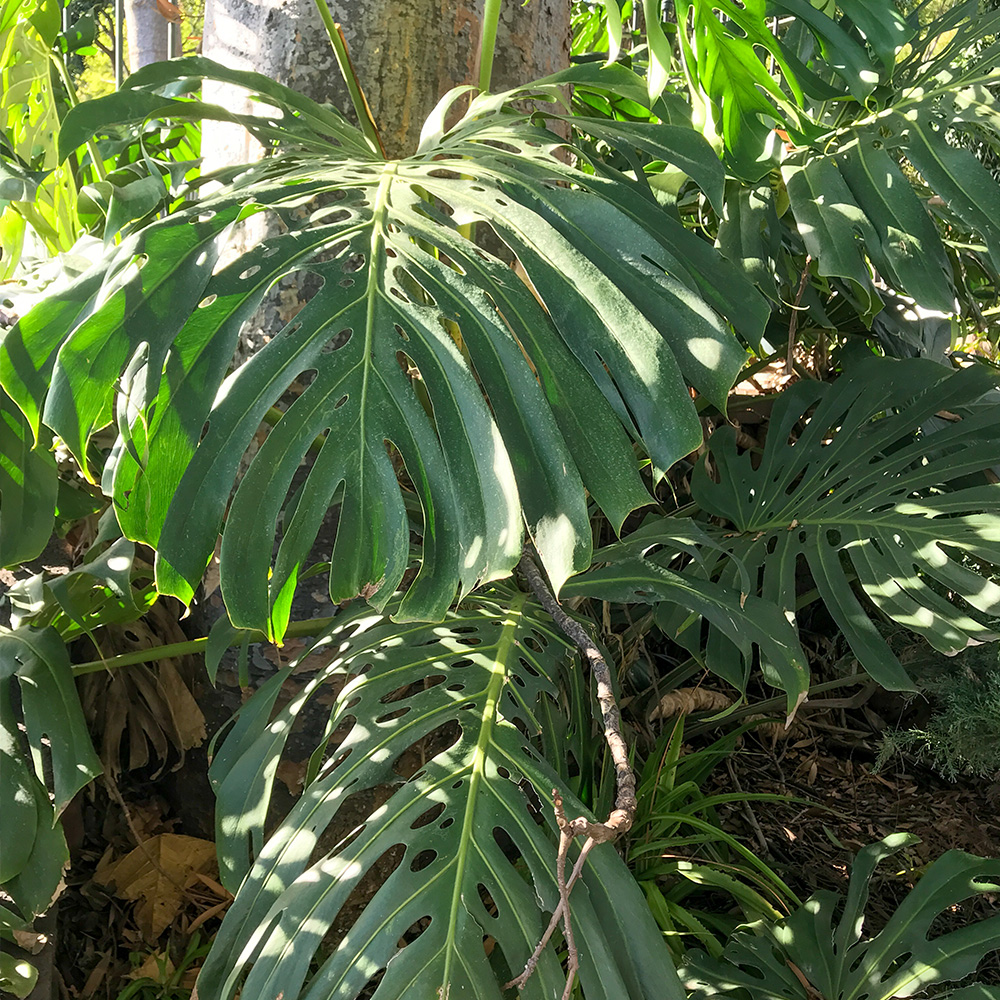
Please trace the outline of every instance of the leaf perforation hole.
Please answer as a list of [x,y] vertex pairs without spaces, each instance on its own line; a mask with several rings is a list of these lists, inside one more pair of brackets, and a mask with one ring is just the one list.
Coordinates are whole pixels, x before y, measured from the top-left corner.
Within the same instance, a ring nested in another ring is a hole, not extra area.
[[465,690],[466,685],[463,683],[454,683],[447,686],[446,690],[450,692],[460,692]]
[[395,355],[398,364],[404,374],[411,382],[421,378],[420,372],[414,361],[403,350],[398,350]]
[[261,270],[261,266],[258,264],[254,264],[242,271],[239,276],[240,280],[248,280],[255,275]]
[[217,299],[219,295],[212,293],[202,299],[198,304],[197,309],[206,308],[212,305]]
[[412,706],[406,705],[377,717],[375,721],[377,725],[383,725],[403,717],[411,711]]
[[349,398],[349,394],[345,394],[334,404],[334,409],[340,409],[347,402]]
[[438,856],[438,852],[431,849],[424,849],[412,860],[409,867],[412,872],[417,873],[423,870],[435,861]]
[[524,657],[519,657],[519,663],[524,671],[526,673],[533,677],[537,678],[541,676],[538,670],[536,670],[529,660]]
[[497,772],[502,778],[509,779],[511,776],[511,772],[504,766],[501,765],[497,767]]
[[522,779],[518,782],[518,786],[524,797],[524,800],[530,816],[535,821],[536,825],[544,825],[545,821],[544,805],[531,782],[526,779]]
[[462,730],[457,721],[451,719],[427,734],[401,753],[392,763],[392,770],[404,780],[411,780],[426,765],[427,761],[436,757],[454,746],[461,738]]
[[353,253],[345,260],[341,266],[342,271],[346,274],[358,271],[364,267],[366,260],[365,255],[360,253]]
[[522,641],[525,646],[532,651],[539,654],[543,652],[542,645],[532,636],[526,636]]
[[825,538],[827,542],[832,548],[839,549],[842,543],[842,535],[839,529],[833,528],[828,528],[825,533]]
[[404,933],[397,943],[398,947],[402,948],[416,941],[430,927],[433,918],[427,915],[414,922]]
[[439,818],[445,809],[445,803],[438,802],[418,816],[410,825],[410,830],[417,830],[432,823]]
[[340,287],[344,288],[348,288],[352,287],[355,283],[355,279],[350,277],[343,277],[338,283]]
[[353,328],[344,328],[336,334],[325,344],[321,350],[321,354],[331,354],[343,348],[351,338],[353,334]]
[[461,658],[454,660],[451,664],[451,670],[466,668],[473,665],[474,661],[467,658]]
[[[485,884],[481,883],[476,884],[480,900],[487,915],[495,919],[499,917],[499,911],[496,903]],[[489,935],[485,935],[483,939],[484,943],[489,940]]]

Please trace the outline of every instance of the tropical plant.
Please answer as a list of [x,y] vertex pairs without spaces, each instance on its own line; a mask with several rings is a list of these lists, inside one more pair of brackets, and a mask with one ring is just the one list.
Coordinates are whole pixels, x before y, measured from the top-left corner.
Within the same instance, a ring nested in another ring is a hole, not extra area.
[[[78,107],[60,133],[68,151],[101,122],[206,116],[243,121],[262,141],[282,141],[285,150],[253,167],[223,173],[232,185],[140,230],[64,295],[24,318],[4,339],[0,377],[37,434],[45,424],[63,440],[88,475],[87,441],[115,410],[122,436],[102,474],[127,537],[155,546],[157,587],[188,602],[212,553],[242,449],[296,376],[316,373],[297,403],[280,414],[230,505],[222,553],[222,588],[233,623],[282,636],[297,576],[331,500],[344,483],[329,591],[336,601],[363,593],[379,607],[391,597],[408,565],[410,525],[397,474],[422,525],[423,563],[398,612],[403,618],[440,618],[456,593],[509,572],[520,554],[522,517],[554,585],[589,565],[591,539],[584,485],[616,527],[649,497],[640,480],[626,427],[662,470],[699,443],[702,432],[683,377],[721,407],[745,354],[714,305],[755,343],[767,314],[763,301],[738,272],[675,222],[653,215],[640,189],[568,167],[554,155],[562,140],[505,107],[524,93],[477,98],[458,124],[444,131],[443,119],[460,93],[446,97],[427,125],[421,150],[407,160],[386,161],[336,113],[254,74],[234,73],[197,58],[141,70],[116,95]],[[226,377],[239,328],[277,277],[299,268],[314,271],[325,284],[288,327],[248,364]],[[246,118],[156,93],[177,78],[209,77],[245,85],[282,112],[267,120]],[[280,214],[289,230],[213,274],[221,242],[235,222],[265,210]],[[667,137],[636,133],[637,140],[683,162],[721,196],[721,169],[706,142],[685,131],[675,152]],[[461,236],[461,224],[487,222],[516,252],[541,303],[508,268]],[[292,475],[318,435],[324,439],[304,492],[290,493]],[[269,554],[279,514],[285,529],[268,583]],[[323,195],[332,201],[297,220],[291,211]],[[705,265],[699,275],[679,262],[686,255]]]
[[[389,616],[364,608],[340,616],[303,656],[329,651],[329,661],[265,729],[262,724],[293,665],[276,675],[248,702],[216,755],[210,774],[218,794],[217,835],[223,881],[238,894],[198,982],[200,995],[230,997],[242,980],[242,992],[356,996],[374,977],[380,996],[447,995],[502,996],[498,986],[522,968],[545,928],[535,899],[550,911],[559,899],[546,829],[554,826],[549,806],[537,797],[556,785],[572,801],[560,779],[532,748],[528,738],[538,732],[540,701],[554,697],[571,648],[528,596],[506,586],[469,597],[439,625],[393,623]],[[580,972],[587,997],[682,996],[650,921],[635,918],[644,908],[635,883],[615,853],[598,852],[573,897],[574,924],[587,943]],[[278,757],[294,721],[310,698],[333,685],[340,689],[323,737],[313,756],[302,796],[265,845],[260,840]],[[374,867],[380,886],[335,945],[323,944],[326,930]],[[522,997],[557,996],[566,981],[555,952],[546,951]],[[362,819],[356,819],[350,803],[362,803]],[[337,822],[342,809],[351,819]]]
[[[829,891],[817,892],[790,916],[773,925],[761,921],[738,930],[718,960],[701,953],[692,954],[680,972],[691,997],[700,999],[734,994],[755,1000],[777,996],[789,1000],[807,1000],[817,995],[835,1000],[886,1000],[917,995],[936,983],[960,981],[973,972],[982,958],[998,948],[1000,915],[994,915],[953,930],[932,934],[932,927],[942,913],[977,895],[999,891],[1000,861],[983,859],[958,851],[950,851],[928,866],[885,926],[872,937],[863,937],[865,910],[874,869],[879,862],[920,841],[911,834],[897,833],[859,852],[852,870],[846,898]],[[942,995],[969,1000],[995,1000],[998,990],[974,983]]]
[[[694,602],[681,596],[699,580],[718,581],[744,605],[761,598],[792,622],[805,602],[821,599],[864,669],[886,689],[914,689],[913,683],[850,588],[854,580],[879,612],[925,637],[936,649],[949,654],[996,637],[994,621],[1000,614],[1000,591],[993,579],[1000,557],[995,487],[982,471],[1000,460],[995,372],[984,367],[953,371],[928,360],[891,361],[870,356],[855,360],[835,384],[804,380],[784,391],[774,403],[763,450],[741,452],[734,429],[722,427],[709,438],[707,462],[695,467],[690,490],[701,516],[652,517],[624,540],[596,552],[594,560],[608,564],[574,578],[564,592],[611,600],[660,602],[657,614],[661,627],[684,647],[701,649],[701,629],[690,627]],[[706,665],[742,691],[748,677],[751,630],[741,625],[733,603],[728,616],[716,619],[706,608],[698,610],[710,623],[706,649]],[[789,672],[783,648],[761,641],[765,673],[794,699],[804,694],[808,679]],[[805,592],[798,575],[800,561],[806,564],[817,589]]]
[[[94,559],[62,585],[38,580],[18,592],[25,620],[0,638],[16,655],[41,636],[49,669],[66,674],[51,645],[166,593],[190,603],[217,544],[228,620],[190,646],[217,658],[228,644],[321,633],[310,651],[331,657],[286,708],[274,710],[288,667],[246,703],[214,759],[222,877],[237,895],[198,982],[202,1000],[242,994],[318,998],[420,994],[498,996],[542,940],[535,975],[522,983],[522,996],[568,995],[575,950],[569,924],[549,941],[541,912],[565,906],[567,823],[548,812],[551,791],[585,819],[598,812],[592,776],[571,773],[550,720],[560,690],[573,692],[577,738],[592,715],[560,634],[526,594],[500,582],[520,559],[525,529],[556,593],[654,605],[662,629],[742,691],[753,668],[786,693],[789,717],[809,692],[809,670],[795,628],[796,608],[814,598],[795,576],[801,560],[867,670],[891,687],[909,684],[850,587],[945,650],[995,637],[998,486],[982,474],[996,459],[994,371],[838,354],[838,382],[806,381],[778,397],[764,447],[742,455],[734,436],[718,430],[689,487],[694,506],[662,510],[622,541],[594,552],[594,533],[621,533],[631,513],[663,494],[662,477],[702,446],[704,414],[721,413],[751,351],[794,350],[797,329],[767,299],[802,303],[814,327],[866,333],[886,287],[949,313],[970,298],[960,256],[925,214],[923,183],[949,203],[987,249],[975,252],[989,280],[1000,191],[972,155],[945,142],[946,130],[969,123],[997,132],[987,56],[956,77],[938,51],[967,52],[971,7],[926,29],[872,0],[827,13],[786,0],[774,31],[757,5],[679,5],[677,79],[657,4],[646,3],[647,75],[593,61],[505,95],[463,87],[441,99],[410,156],[388,161],[350,72],[361,127],[269,79],[193,58],[143,68],[117,94],[73,108],[60,124],[59,153],[136,136],[178,136],[200,120],[242,123],[270,152],[266,159],[172,185],[110,225],[101,262],[25,314],[0,344],[3,545],[16,563],[38,547],[61,502],[51,447],[56,440],[113,505]],[[669,953],[622,859],[605,847],[589,853],[569,908],[582,940],[580,976],[587,997],[682,996]],[[337,691],[328,726],[311,759],[303,795],[270,838],[263,837],[275,768],[296,716],[323,685]],[[244,366],[230,370],[241,328],[279,279],[309,271],[321,288]],[[323,624],[290,622],[296,586],[323,571],[334,602],[365,599]],[[266,113],[240,116],[196,98],[204,78],[244,87]],[[235,225],[265,213],[282,223],[261,244],[224,258]],[[649,809],[656,841],[697,826],[698,796],[682,813]],[[154,586],[128,573],[133,543],[155,549]],[[337,518],[330,559],[309,566],[325,518]],[[347,927],[350,905],[372,880],[382,884]],[[570,83],[589,111],[573,115],[562,101]],[[132,656],[81,666],[125,668]]]

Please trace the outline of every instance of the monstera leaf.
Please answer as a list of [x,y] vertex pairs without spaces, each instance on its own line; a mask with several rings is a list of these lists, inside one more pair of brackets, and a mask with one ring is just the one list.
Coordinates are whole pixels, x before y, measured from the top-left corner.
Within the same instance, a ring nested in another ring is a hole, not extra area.
[[[996,386],[996,376],[983,368],[951,371],[930,360],[895,361],[871,357],[852,362],[850,373],[834,383],[800,382],[781,393],[773,408],[763,453],[741,452],[733,428],[722,427],[709,438],[709,468],[699,464],[692,479],[692,496],[705,513],[724,520],[726,527],[700,523],[695,537],[690,521],[664,517],[648,523],[622,542],[596,553],[596,559],[613,563],[598,574],[629,577],[630,562],[645,556],[633,570],[632,592],[683,606],[683,615],[664,612],[661,621],[673,630],[685,622],[693,605],[651,584],[650,578],[667,578],[678,553],[698,547],[698,559],[688,559],[681,575],[705,578],[727,587],[741,605],[753,594],[773,603],[793,622],[801,598],[796,575],[801,560],[809,567],[817,592],[864,668],[884,687],[910,689],[912,683],[851,588],[854,581],[881,613],[923,636],[940,652],[955,653],[972,643],[998,638],[990,620],[1000,616],[1000,589],[989,576],[1000,561],[1000,486],[987,481],[983,471],[1000,462],[1000,401],[987,400],[961,417],[962,411]],[[732,627],[699,610],[709,622],[709,664],[740,662],[731,640]],[[777,669],[773,648],[761,644],[763,655]],[[588,576],[573,585],[586,589]]]
[[[422,565],[397,612],[402,619],[440,618],[456,593],[508,573],[519,555],[524,522],[555,586],[589,564],[591,548],[585,487],[616,526],[647,500],[630,439],[639,440],[659,470],[698,444],[702,432],[686,382],[721,407],[745,355],[728,322],[749,342],[758,341],[768,312],[743,275],[661,210],[644,183],[582,172],[559,159],[562,140],[505,107],[512,95],[477,98],[457,126],[443,128],[455,93],[429,118],[416,154],[386,162],[338,114],[255,74],[230,72],[200,57],[145,68],[118,94],[74,108],[60,135],[67,151],[100,126],[153,118],[237,118],[279,153],[257,164],[222,173],[223,188],[127,239],[65,295],[48,299],[8,334],[0,358],[0,378],[37,433],[43,423],[58,434],[83,464],[89,437],[114,416],[121,436],[103,476],[127,537],[156,547],[159,590],[189,600],[225,523],[221,554],[222,590],[234,623],[282,635],[299,569],[334,498],[340,502],[330,593],[338,601],[363,593],[381,608],[397,587],[408,564],[411,527],[423,535]],[[305,269],[322,284],[310,301],[248,364],[228,374],[240,328],[279,277]],[[277,111],[245,120],[207,104],[158,96],[157,88],[198,75],[240,83]],[[234,223],[264,211],[280,217],[286,229],[223,266],[217,260]],[[687,172],[700,172],[722,191],[718,163],[707,143],[691,133],[679,154]],[[531,285],[464,235],[470,225],[489,227],[519,261]],[[229,504],[241,457],[267,416],[273,425]],[[670,158],[670,147],[627,123],[615,123],[615,134]],[[316,453],[303,489],[293,488],[293,478],[308,452]],[[274,409],[295,379],[301,392],[282,412]],[[278,520],[282,538],[271,565]]]
[[[692,999],[699,1000],[733,994],[753,1000],[806,1000],[818,996],[832,1000],[889,1000],[921,993],[933,984],[960,980],[972,973],[985,955],[1000,948],[1000,914],[929,938],[930,927],[941,914],[975,895],[1000,891],[1000,860],[979,858],[960,851],[949,851],[929,866],[880,932],[869,938],[862,937],[870,881],[878,863],[920,840],[911,834],[896,833],[860,851],[853,867],[846,899],[829,891],[816,892],[802,907],[775,925],[762,921],[738,930],[717,961],[700,952],[694,953],[680,972]],[[950,993],[934,993],[969,1000],[995,1000],[1000,990],[974,984]]]
[[[559,786],[577,811],[583,809],[529,744],[543,701],[556,695],[557,674],[570,662],[570,650],[547,618],[523,593],[505,589],[468,599],[440,625],[399,625],[366,607],[341,617],[301,658],[299,671],[328,659],[274,718],[271,710],[294,665],[271,678],[244,707],[209,772],[218,794],[217,833],[223,879],[237,893],[197,983],[203,1000],[241,995],[353,999],[375,982],[377,999],[421,997],[501,998],[501,984],[519,972],[536,945],[558,900],[550,791]],[[669,955],[628,870],[612,847],[598,847],[570,901],[578,941],[583,941],[581,978],[587,999],[683,998]],[[292,726],[310,697],[338,690],[325,732],[311,760],[302,796],[261,849],[261,839],[275,769]],[[549,945],[521,996],[541,1000],[560,995],[566,982],[556,950]],[[356,890],[373,877],[380,886],[358,914]],[[351,927],[334,942],[327,936],[345,907]]]
[[[26,626],[12,631],[0,630],[0,828],[4,846],[0,877],[4,891],[28,920],[46,910],[58,886],[68,855],[65,838],[57,819],[76,793],[102,770],[88,734],[65,646],[54,629],[36,630]],[[20,691],[20,713],[16,708],[12,689],[15,681]],[[23,730],[30,756],[25,754],[19,729]],[[45,751],[50,755],[51,767],[46,767]]]
[[12,566],[34,559],[45,548],[53,529],[58,487],[56,463],[51,453],[43,448],[34,448],[31,430],[21,413],[10,398],[0,388],[0,566]]

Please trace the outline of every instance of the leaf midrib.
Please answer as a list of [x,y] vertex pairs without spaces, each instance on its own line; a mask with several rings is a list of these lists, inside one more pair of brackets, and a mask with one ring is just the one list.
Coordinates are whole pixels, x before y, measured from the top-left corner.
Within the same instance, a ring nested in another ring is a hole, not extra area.
[[506,680],[506,664],[513,649],[521,611],[526,600],[526,594],[516,594],[504,612],[502,630],[496,644],[496,652],[491,669],[491,674],[481,715],[481,723],[472,762],[470,782],[456,861],[456,872],[445,942],[446,950],[440,995],[447,996],[455,948],[455,938],[469,848],[472,841],[472,830],[479,786],[483,780],[488,747],[492,743],[493,727],[496,721],[496,711],[499,698]]

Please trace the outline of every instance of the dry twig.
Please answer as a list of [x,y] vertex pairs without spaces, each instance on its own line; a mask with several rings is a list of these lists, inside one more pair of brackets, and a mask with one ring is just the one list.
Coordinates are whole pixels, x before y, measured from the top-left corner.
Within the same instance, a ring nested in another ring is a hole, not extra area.
[[792,309],[789,325],[788,340],[786,359],[786,376],[791,376],[794,371],[794,345],[798,322],[800,304],[809,275],[809,268],[812,260],[811,256],[807,254],[799,285]]
[[[521,974],[506,985],[505,989],[513,988],[522,989],[532,974],[543,951],[556,927],[562,921],[567,950],[567,981],[562,1000],[568,1000],[579,963],[571,921],[569,895],[582,870],[587,855],[596,844],[612,841],[631,827],[636,809],[635,778],[628,760],[628,753],[621,729],[621,718],[613,691],[610,669],[602,654],[581,625],[565,612],[547,586],[538,568],[528,554],[522,557],[520,568],[533,593],[561,630],[573,641],[589,664],[596,683],[605,739],[611,752],[615,768],[617,790],[615,807],[605,823],[592,822],[582,815],[571,820],[566,817],[561,796],[556,789],[552,790],[554,809],[560,835],[556,874],[560,898],[549,925]],[[571,844],[578,835],[586,838],[569,879],[565,878],[565,867]]]

